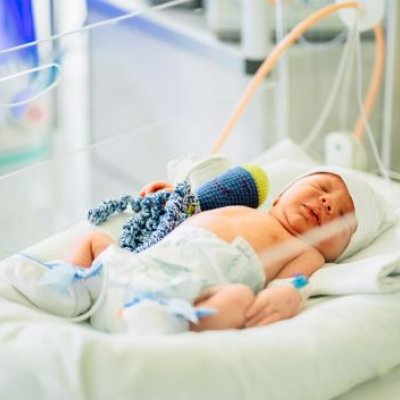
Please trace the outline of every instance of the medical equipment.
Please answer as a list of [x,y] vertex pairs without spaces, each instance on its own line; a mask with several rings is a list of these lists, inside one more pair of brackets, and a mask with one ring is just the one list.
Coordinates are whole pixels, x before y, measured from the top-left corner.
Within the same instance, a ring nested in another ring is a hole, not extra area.
[[[275,65],[281,56],[293,43],[300,36],[311,26],[315,24],[320,20],[339,10],[349,8],[355,8],[359,7],[359,3],[355,2],[338,2],[338,4],[325,7],[311,16],[292,30],[276,47],[260,67],[248,86],[244,94],[213,147],[211,151],[212,154],[217,153],[226,139],[231,133],[234,126],[244,111],[251,98],[264,79]],[[363,123],[365,123],[368,114],[373,105],[382,75],[383,65],[383,42],[382,28],[377,24],[375,31],[378,43],[377,66],[375,70],[369,92],[365,101],[365,105],[361,110],[361,114],[355,129],[354,135],[357,139],[361,135]],[[358,29],[362,30],[370,27],[372,23],[377,23],[382,15],[382,8],[373,6],[370,10],[367,3],[363,14],[361,24]],[[346,23],[354,23],[354,17],[348,19],[348,14],[344,14]]]
[[[50,144],[50,132],[54,110],[48,96],[38,99],[43,95],[49,92],[57,85],[59,78],[59,66],[57,62],[46,63],[43,59],[43,49],[36,46],[31,46],[22,50],[0,55],[0,86],[1,90],[0,103],[0,124],[2,133],[0,143],[0,167],[5,168],[42,158],[49,152]],[[40,29],[37,25],[37,4],[32,1],[25,0],[20,2],[0,1],[1,37],[0,48],[3,49],[34,41],[49,29],[49,21],[42,17]],[[28,125],[30,127],[29,132],[25,131]]]
[[220,38],[224,40],[238,40],[240,37],[241,15],[242,3],[240,0],[224,0],[216,2],[211,0],[206,0],[205,5],[206,19],[208,28]]

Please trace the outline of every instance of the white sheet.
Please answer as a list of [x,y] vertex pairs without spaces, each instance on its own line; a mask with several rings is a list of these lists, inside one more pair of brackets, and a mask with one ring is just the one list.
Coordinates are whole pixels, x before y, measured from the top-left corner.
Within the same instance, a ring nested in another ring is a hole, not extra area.
[[[148,339],[117,335],[113,336],[95,331],[86,326],[69,324],[60,319],[5,300],[0,303],[0,365],[3,372],[0,376],[0,392],[14,399],[36,398],[45,400],[57,398],[92,399],[127,398],[154,399],[266,399],[329,399],[368,379],[383,374],[400,362],[399,332],[400,326],[400,294],[356,295],[313,300],[298,317],[263,328],[235,331],[212,332],[200,334],[186,334]],[[28,250],[37,256],[52,253],[50,258],[58,254],[73,237],[91,228],[88,224],[83,223]],[[18,296],[1,279],[0,294]]]
[[[357,278],[352,289],[348,286],[344,292],[353,294],[345,296],[311,299],[299,316],[266,327],[237,331],[208,332],[199,334],[189,333],[171,336],[146,338],[100,333],[87,326],[67,323],[61,319],[27,307],[29,303],[21,294],[11,288],[0,274],[0,348],[0,392],[5,398],[20,399],[127,399],[202,400],[206,399],[231,400],[286,399],[297,400],[328,400],[371,378],[383,375],[400,363],[400,312],[400,292],[384,293],[379,289],[373,294],[354,294],[353,289],[365,283]],[[91,228],[88,224],[82,223],[29,249],[30,254],[47,259],[57,258],[75,236]],[[339,283],[345,276],[341,270],[336,278],[320,279],[320,287],[331,288],[334,279],[336,287],[345,287]],[[385,276],[383,263],[377,266],[374,262],[364,268],[364,272],[375,270],[375,275],[371,272],[370,285],[378,275]],[[121,218],[116,218],[103,228],[115,233],[119,230]],[[11,262],[13,258],[0,262],[0,271]],[[22,305],[9,300],[18,300]],[[361,264],[353,268],[362,268]]]
[[375,400],[379,399],[386,400],[398,400],[400,392],[400,367],[399,365],[386,374],[376,377],[361,384],[340,396],[335,398],[335,400]]
[[2,373],[0,377],[0,392],[13,399],[108,399],[112,398],[165,399],[200,399],[254,400],[261,399],[329,399],[365,380],[384,373],[396,364],[400,358],[398,332],[400,328],[400,315],[398,309],[400,295],[369,296],[357,295],[338,298],[314,305],[295,318],[260,329],[192,334],[186,334],[148,339],[117,335],[113,336],[93,331],[89,328],[67,324],[55,318],[12,303],[1,302],[0,361]]

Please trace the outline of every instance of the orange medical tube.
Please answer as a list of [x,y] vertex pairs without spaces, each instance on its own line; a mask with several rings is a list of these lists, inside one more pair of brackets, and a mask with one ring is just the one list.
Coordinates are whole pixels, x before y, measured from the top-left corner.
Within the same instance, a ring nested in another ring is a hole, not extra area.
[[367,94],[363,104],[363,109],[358,118],[353,131],[353,137],[356,139],[361,140],[364,132],[365,125],[364,123],[370,114],[374,106],[377,99],[383,76],[385,59],[385,42],[383,29],[381,24],[374,25],[375,43],[375,62],[370,84]]
[[233,128],[243,113],[255,92],[268,74],[273,68],[284,52],[305,32],[312,26],[321,20],[331,15],[341,9],[350,8],[359,8],[360,4],[356,1],[351,1],[344,3],[329,5],[319,10],[293,28],[275,48],[261,65],[247,87],[241,99],[235,108],[225,127],[217,139],[211,151],[211,155],[217,153],[232,132]]

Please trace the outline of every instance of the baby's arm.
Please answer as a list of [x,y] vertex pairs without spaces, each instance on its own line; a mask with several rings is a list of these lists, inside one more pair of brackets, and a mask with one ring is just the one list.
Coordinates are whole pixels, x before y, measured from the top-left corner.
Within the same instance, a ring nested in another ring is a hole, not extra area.
[[301,274],[310,277],[313,273],[319,269],[324,265],[325,261],[324,257],[315,249],[315,248],[311,247],[301,253],[300,253],[298,257],[287,263],[273,279],[290,278],[294,277],[297,274]]
[[302,303],[302,298],[300,292],[291,285],[278,287],[268,287],[260,292],[258,294],[255,300],[246,313],[246,320],[245,327],[250,327],[267,325],[274,322],[292,317],[297,314],[301,307]]
[[286,278],[291,278],[289,283],[287,279],[283,286],[273,287],[274,281],[272,281],[271,286],[264,289],[257,295],[256,299],[246,314],[246,327],[259,326],[266,325],[284,319],[292,317],[298,313],[304,304],[304,300],[302,292],[295,288],[291,281],[296,274],[301,274],[309,277],[314,272],[323,266],[325,260],[319,252],[312,248],[300,254],[297,258],[287,264],[278,274],[275,278]]

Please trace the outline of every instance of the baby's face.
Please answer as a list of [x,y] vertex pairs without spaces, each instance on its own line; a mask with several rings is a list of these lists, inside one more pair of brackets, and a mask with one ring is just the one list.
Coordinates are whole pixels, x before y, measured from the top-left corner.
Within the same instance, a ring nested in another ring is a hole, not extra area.
[[280,195],[274,202],[271,212],[291,234],[298,236],[308,231],[325,225],[337,219],[337,224],[334,225],[335,233],[331,235],[326,239],[314,246],[320,251],[327,261],[333,261],[343,252],[356,228],[355,219],[340,217],[354,213],[354,205],[351,197],[343,181],[336,175],[328,173],[317,173],[297,180]]

